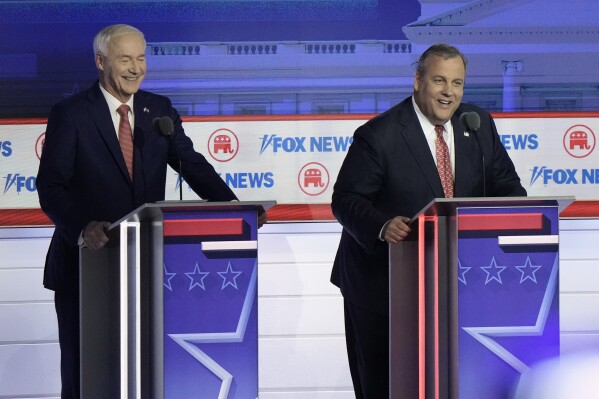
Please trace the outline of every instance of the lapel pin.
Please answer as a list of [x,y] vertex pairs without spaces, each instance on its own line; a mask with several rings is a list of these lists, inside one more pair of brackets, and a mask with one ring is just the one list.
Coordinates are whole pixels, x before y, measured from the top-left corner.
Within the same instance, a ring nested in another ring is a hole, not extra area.
[[144,114],[145,113],[149,113],[149,109],[145,107],[143,109]]
[[464,135],[465,137],[469,137],[469,132],[466,132],[465,130]]

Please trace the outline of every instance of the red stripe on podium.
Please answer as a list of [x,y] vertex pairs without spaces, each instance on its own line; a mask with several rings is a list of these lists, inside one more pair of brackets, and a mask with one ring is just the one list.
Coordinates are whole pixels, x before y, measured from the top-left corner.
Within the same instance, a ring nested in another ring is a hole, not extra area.
[[486,231],[509,230],[540,230],[543,226],[543,214],[539,213],[523,213],[521,214],[499,214],[491,215],[487,214],[467,215],[460,215],[458,218],[458,231]]
[[418,271],[418,333],[419,337],[418,342],[418,390],[419,394],[418,399],[426,399],[426,333],[425,294],[425,223],[429,218],[421,215],[418,219]]
[[165,237],[190,236],[216,236],[241,235],[243,232],[243,224],[244,222],[242,218],[230,218],[224,219],[185,220],[164,220],[163,224]]

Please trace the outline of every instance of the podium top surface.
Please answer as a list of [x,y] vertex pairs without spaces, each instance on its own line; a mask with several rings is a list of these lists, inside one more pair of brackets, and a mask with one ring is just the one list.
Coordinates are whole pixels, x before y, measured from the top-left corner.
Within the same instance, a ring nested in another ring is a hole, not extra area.
[[572,196],[565,196],[561,197],[474,197],[452,198],[437,198],[433,200],[412,218],[412,222],[420,216],[448,216],[456,213],[456,209],[461,208],[482,208],[505,207],[540,207],[544,206],[551,207],[558,207],[559,214],[572,203],[576,198]]
[[124,222],[139,222],[155,220],[162,220],[163,213],[189,212],[205,210],[216,211],[246,211],[255,209],[261,207],[266,211],[275,205],[277,201],[236,201],[214,202],[202,200],[177,200],[173,201],[161,201],[154,203],[147,203],[142,205],[112,224],[110,230]]

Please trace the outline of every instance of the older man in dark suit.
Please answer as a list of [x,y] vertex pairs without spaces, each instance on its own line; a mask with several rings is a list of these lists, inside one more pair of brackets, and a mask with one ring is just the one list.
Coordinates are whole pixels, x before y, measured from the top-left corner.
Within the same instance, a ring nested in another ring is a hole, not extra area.
[[[194,151],[192,141],[185,135],[180,117],[168,98],[139,90],[146,71],[146,44],[143,33],[129,25],[114,25],[105,28],[97,34],[94,40],[95,59],[100,79],[90,88],[54,106],[49,116],[44,147],[40,163],[37,182],[41,207],[54,223],[56,227],[48,252],[44,276],[44,286],[55,291],[55,304],[58,320],[61,355],[62,398],[79,398],[79,263],[78,259],[79,245],[84,245],[92,249],[102,248],[108,240],[106,230],[109,225],[143,204],[164,199],[167,164],[181,173],[185,180],[200,197],[210,200],[225,201],[235,200],[236,196],[201,154]],[[153,119],[167,116],[174,124],[170,138],[163,136],[153,125]],[[264,223],[266,215],[262,214],[258,224]]]
[[[346,341],[351,374],[357,399],[383,399],[389,396],[388,243],[401,242],[410,232],[409,219],[436,197],[525,196],[526,192],[499,137],[492,117],[480,108],[461,103],[466,73],[466,60],[462,53],[453,46],[438,44],[427,49],[420,58],[414,80],[414,91],[412,96],[358,128],[354,135],[354,140],[340,170],[334,189],[332,204],[333,213],[344,228],[333,268],[331,281],[341,289],[344,299]],[[480,118],[478,141],[460,125],[459,116],[465,112],[476,112]]]

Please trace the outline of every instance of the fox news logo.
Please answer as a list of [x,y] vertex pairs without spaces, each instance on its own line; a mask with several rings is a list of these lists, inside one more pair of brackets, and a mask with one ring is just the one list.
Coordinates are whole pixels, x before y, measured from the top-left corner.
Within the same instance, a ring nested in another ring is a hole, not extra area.
[[531,186],[538,181],[541,181],[543,185],[553,184],[560,185],[599,184],[599,169],[554,169],[543,166],[535,166],[533,169],[530,184]]
[[514,150],[536,150],[539,145],[539,139],[537,134],[526,134],[522,135],[514,134],[503,134],[499,136],[505,149],[509,151]]
[[271,172],[237,172],[235,173],[229,173],[219,174],[221,177],[229,187],[237,189],[264,188],[272,188],[275,183],[274,174]]
[[349,136],[320,136],[322,137],[309,136],[281,137],[276,134],[266,135],[259,139],[262,141],[260,151],[260,155],[271,147],[273,153],[277,153],[281,151],[286,153],[315,152],[321,153],[332,152],[346,152],[353,141],[353,137]]
[[22,192],[32,192],[36,191],[36,177],[32,176],[25,176],[18,173],[14,174],[8,174],[4,177],[5,181],[4,194],[10,191],[14,190],[19,194]]
[[11,156],[13,151],[12,148],[12,143],[9,141],[0,141],[0,155],[4,157],[9,157]]

